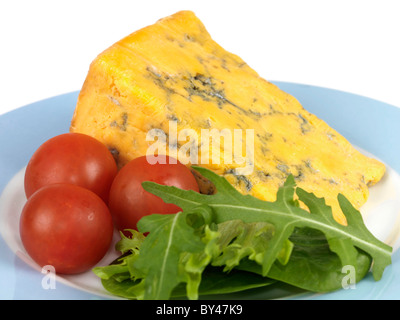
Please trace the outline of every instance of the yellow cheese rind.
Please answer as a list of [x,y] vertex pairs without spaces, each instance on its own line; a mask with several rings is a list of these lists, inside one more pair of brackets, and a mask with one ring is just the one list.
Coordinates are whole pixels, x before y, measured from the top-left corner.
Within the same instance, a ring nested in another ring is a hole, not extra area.
[[[152,128],[168,134],[172,120],[179,133],[186,129],[192,129],[199,140],[201,129],[232,129],[254,130],[254,171],[248,175],[239,175],[235,170],[239,165],[232,163],[224,163],[224,156],[230,149],[221,144],[220,164],[210,163],[197,163],[225,176],[240,191],[268,201],[275,200],[277,190],[290,174],[294,175],[297,185],[306,190],[326,199],[327,204],[331,205],[335,219],[342,224],[347,223],[337,203],[337,194],[343,193],[358,210],[368,199],[368,187],[381,180],[386,168],[381,162],[365,156],[358,151],[341,135],[322,120],[305,110],[297,100],[260,76],[239,57],[225,50],[213,40],[199,19],[191,11],[183,11],[163,19],[124,38],[103,52],[92,62],[86,79],[79,96],[70,131],[88,134],[103,142],[112,151],[120,167],[135,157],[144,155],[154,142],[145,140],[148,133]],[[174,148],[181,146],[186,141],[176,141]],[[167,153],[172,154],[176,151],[168,148]]]

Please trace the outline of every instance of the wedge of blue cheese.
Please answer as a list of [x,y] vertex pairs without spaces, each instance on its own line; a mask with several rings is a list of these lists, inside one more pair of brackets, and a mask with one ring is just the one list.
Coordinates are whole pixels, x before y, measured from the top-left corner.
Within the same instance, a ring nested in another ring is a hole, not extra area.
[[[71,132],[80,132],[93,136],[109,147],[120,167],[132,159],[145,154],[156,142],[165,144],[166,153],[180,157],[183,147],[198,151],[197,164],[191,156],[187,165],[194,164],[204,166],[224,176],[240,191],[271,202],[275,199],[277,190],[291,173],[294,177],[298,186],[325,199],[332,206],[335,219],[342,224],[346,223],[337,201],[338,192],[344,194],[356,208],[360,208],[368,198],[368,187],[379,181],[385,172],[385,166],[377,160],[365,156],[355,149],[344,137],[315,116],[304,109],[296,99],[262,78],[239,57],[225,50],[213,40],[199,19],[191,11],[183,11],[165,18],[122,39],[100,54],[92,63],[80,94],[70,128]],[[215,129],[221,134],[219,144],[212,139],[204,143],[204,132]],[[213,148],[218,150],[217,161],[209,154]],[[240,141],[242,154],[235,152]],[[171,124],[174,129],[171,135]],[[204,161],[209,156],[210,161]]]

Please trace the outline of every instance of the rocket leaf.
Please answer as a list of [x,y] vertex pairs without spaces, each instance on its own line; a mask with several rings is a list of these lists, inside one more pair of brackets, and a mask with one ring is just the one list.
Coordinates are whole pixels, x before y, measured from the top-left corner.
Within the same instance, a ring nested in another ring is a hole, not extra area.
[[[272,224],[275,229],[274,233],[269,242],[262,260],[259,264],[262,268],[262,275],[266,276],[287,241],[295,229],[305,227],[321,231],[326,236],[330,249],[338,255],[343,265],[356,265],[357,252],[356,248],[362,249],[374,259],[372,270],[375,281],[380,279],[386,266],[391,263],[391,254],[392,248],[375,238],[366,227],[360,214],[342,194],[337,197],[342,210],[346,217],[348,225],[344,226],[335,221],[330,207],[325,204],[325,200],[305,191],[300,188],[295,188],[294,176],[289,176],[284,185],[278,191],[276,201],[272,202],[263,201],[249,195],[244,195],[239,192],[224,178],[205,168],[194,167],[200,174],[214,183],[217,191],[214,195],[204,195],[191,191],[182,190],[174,187],[164,186],[151,182],[144,182],[143,187],[148,191],[162,198],[166,202],[175,204],[185,211],[197,206],[206,204],[212,209],[215,216],[215,224],[231,220],[241,220],[247,223],[256,222],[266,222]],[[300,208],[294,198],[295,191],[300,201],[307,205],[310,212]]]

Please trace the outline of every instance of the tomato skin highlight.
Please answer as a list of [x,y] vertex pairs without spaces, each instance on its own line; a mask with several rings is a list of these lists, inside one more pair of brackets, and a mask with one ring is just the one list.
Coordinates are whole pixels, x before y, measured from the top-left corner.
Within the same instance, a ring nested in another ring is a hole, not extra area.
[[132,160],[121,169],[115,178],[110,189],[109,204],[109,208],[113,218],[114,224],[118,230],[122,231],[126,229],[137,229],[137,222],[144,216],[155,213],[164,214],[176,213],[181,210],[178,206],[166,203],[159,197],[144,190],[141,183],[145,181],[150,181],[165,185],[172,186],[187,190],[193,190],[199,192],[199,187],[196,180],[190,170],[186,166],[179,162],[170,162],[170,157],[168,156],[160,163],[150,164],[146,156],[142,156]]
[[85,134],[75,133],[66,133],[54,137],[43,143],[35,152],[31,158],[26,168],[24,184],[26,197],[29,198],[34,192],[47,185],[57,183],[68,183],[84,187],[96,193],[107,203],[109,190],[112,182],[118,171],[115,161],[111,153],[106,146],[94,138]]
[[107,252],[112,240],[114,229],[111,215],[107,206],[101,198],[91,191],[75,185],[65,184],[54,184],[43,187],[33,194],[27,201],[22,211],[20,219],[20,236],[25,249],[31,258],[42,267],[49,264],[54,267],[57,274],[76,274],[89,270],[101,260]]

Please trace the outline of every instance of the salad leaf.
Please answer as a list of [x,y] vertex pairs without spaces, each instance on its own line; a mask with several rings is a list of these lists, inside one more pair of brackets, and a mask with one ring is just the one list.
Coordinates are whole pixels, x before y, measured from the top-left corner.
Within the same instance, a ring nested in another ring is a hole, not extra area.
[[[276,281],[256,274],[238,270],[233,270],[228,273],[223,272],[222,268],[209,266],[212,257],[219,255],[226,246],[221,243],[221,239],[216,238],[217,232],[213,232],[206,226],[203,234],[205,241],[204,251],[196,253],[180,252],[180,260],[178,264],[171,264],[169,270],[179,271],[180,277],[175,276],[173,280],[176,286],[171,293],[171,286],[162,282],[155,284],[159,291],[165,291],[170,297],[177,298],[188,297],[192,299],[197,299],[199,294],[203,295],[224,294],[262,287],[275,283]],[[145,292],[147,286],[155,286],[147,280],[148,274],[141,274],[142,267],[140,261],[146,262],[146,265],[151,265],[156,271],[157,279],[161,277],[164,271],[157,262],[160,258],[165,259],[168,255],[175,256],[165,251],[156,259],[148,260],[145,254],[140,255],[140,250],[147,250],[141,247],[144,239],[142,234],[134,230],[130,230],[133,236],[127,237],[121,232],[121,239],[116,246],[124,254],[109,265],[104,267],[97,267],[93,269],[94,273],[102,279],[102,283],[104,288],[115,295],[131,299],[155,299],[159,297],[150,297]],[[161,241],[155,241],[151,239],[147,243],[153,243],[153,247],[149,249],[150,254],[154,254],[158,249],[162,251],[165,244]],[[239,247],[238,242],[231,241],[233,237],[241,233],[236,229],[231,235],[222,238],[237,248]],[[157,221],[161,216],[158,215],[152,215],[145,219]],[[164,215],[165,221],[176,219],[176,215]],[[155,222],[156,229],[169,224],[162,223],[158,225]],[[236,226],[243,225],[243,222],[233,222]],[[188,276],[185,281],[184,275]],[[229,221],[227,225],[233,223]]]
[[[291,236],[290,240],[293,244],[293,249],[289,260],[287,264],[274,263],[268,274],[269,278],[306,290],[314,292],[328,292],[334,290],[339,289],[348,284],[345,277],[347,273],[343,272],[341,260],[335,253],[330,250],[329,245],[323,233],[317,230],[306,228],[297,228]],[[353,281],[356,282],[362,279],[368,272],[370,268],[372,260],[370,256],[361,250],[357,250],[357,260],[354,270],[355,272]],[[244,270],[258,274],[262,273],[261,266],[253,262],[244,259],[236,269]]]
[[188,226],[187,218],[188,214],[200,214],[207,221],[209,212],[205,209],[199,209],[197,208],[188,212],[178,212],[177,214],[169,215],[156,214],[142,218],[138,224],[138,229],[144,233],[149,233],[146,239],[142,244],[140,253],[135,261],[133,268],[136,270],[136,276],[143,278],[144,291],[143,296],[144,299],[168,299],[173,289],[181,282],[187,282],[190,284],[191,276],[180,265],[182,253],[199,253],[204,252],[205,246],[200,237],[195,233],[195,229]]
[[[228,295],[234,293],[252,289],[266,287],[276,283],[276,281],[253,272],[248,272],[240,270],[233,270],[228,273],[223,272],[221,268],[213,267],[208,267],[203,271],[201,284],[198,289],[198,296],[205,296],[219,295],[223,294]],[[120,259],[120,269],[111,268],[111,266],[99,267],[94,268],[94,272],[100,277],[104,288],[113,295],[129,299],[136,299],[139,297],[131,290],[141,282],[131,280],[127,265]],[[170,299],[181,299],[187,297],[187,289],[185,284],[181,283],[172,291]],[[107,270],[107,276],[101,269]]]
[[[201,281],[198,292],[199,296],[209,296],[214,295],[229,294],[251,289],[266,287],[277,282],[270,278],[259,275],[255,273],[234,269],[227,273],[222,270],[221,268],[208,266],[203,272]],[[182,286],[178,286],[172,293],[172,298],[183,298],[187,296],[186,292],[186,288]]]
[[[217,242],[216,254],[212,261],[212,266],[223,266],[225,271],[229,271],[238,266],[243,259],[246,258],[261,264],[267,251],[268,246],[275,230],[274,226],[269,223],[263,222],[258,222],[246,223],[241,220],[229,220],[218,224],[217,228],[220,235]],[[293,246],[293,245],[288,239],[278,255],[277,260],[283,265],[288,262]]]
[[[276,201],[268,202],[240,193],[224,178],[204,168],[196,167],[197,171],[215,185],[217,192],[211,196],[145,181],[142,186],[148,191],[162,198],[165,202],[177,204],[183,210],[177,214],[163,215],[155,214],[143,217],[138,224],[139,232],[132,230],[132,238],[127,238],[121,232],[121,240],[116,246],[122,253],[121,257],[108,266],[96,268],[92,270],[102,279],[103,286],[109,291],[117,295],[132,299],[166,299],[186,296],[190,299],[196,299],[202,294],[222,294],[271,285],[277,281],[303,289],[321,292],[335,290],[341,287],[343,278],[342,266],[353,265],[358,281],[364,277],[371,267],[375,280],[380,279],[386,266],[391,263],[391,248],[374,237],[364,225],[361,215],[344,196],[339,195],[338,200],[348,223],[345,227],[334,220],[331,209],[323,199],[296,187],[293,176],[289,176],[285,183],[278,191]],[[299,200],[310,210],[299,208]]]
[[[386,266],[391,263],[391,254],[392,248],[374,237],[366,227],[360,214],[343,195],[338,195],[338,201],[347,220],[347,226],[342,225],[335,221],[330,207],[325,204],[325,200],[300,188],[295,188],[295,182],[293,176],[289,175],[283,187],[278,190],[276,201],[272,202],[263,201],[249,195],[243,195],[239,192],[224,178],[205,168],[194,167],[200,174],[214,183],[217,193],[213,195],[204,195],[191,191],[182,190],[174,187],[164,186],[151,182],[144,182],[143,187],[148,191],[162,198],[165,202],[174,203],[184,210],[189,210],[195,206],[207,204],[213,211],[215,215],[215,222],[219,223],[230,220],[241,220],[247,223],[256,222],[267,222],[272,224],[275,229],[274,233],[269,242],[261,263],[263,277],[267,276],[270,269],[295,228],[306,227],[321,231],[327,239],[330,250],[338,255],[343,265],[356,265],[357,255],[357,248],[361,249],[371,255],[374,260],[372,269],[375,280],[380,279]],[[294,197],[295,191],[299,199],[309,208],[310,212],[299,207]]]

